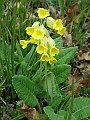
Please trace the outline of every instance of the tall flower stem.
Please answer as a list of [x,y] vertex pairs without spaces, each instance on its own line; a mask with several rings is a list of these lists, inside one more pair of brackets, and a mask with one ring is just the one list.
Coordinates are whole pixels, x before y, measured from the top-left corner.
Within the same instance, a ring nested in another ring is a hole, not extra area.
[[42,25],[43,20],[42,22],[42,18],[40,22]]
[[48,85],[47,72],[47,62],[45,60],[45,80],[46,86],[47,98],[48,100]]
[[42,76],[42,61],[40,61],[40,84],[41,86]]

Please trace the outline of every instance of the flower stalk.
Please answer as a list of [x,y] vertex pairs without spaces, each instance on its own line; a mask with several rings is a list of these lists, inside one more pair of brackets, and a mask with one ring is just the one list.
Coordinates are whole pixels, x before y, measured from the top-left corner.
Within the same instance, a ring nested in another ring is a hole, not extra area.
[[48,84],[47,71],[47,62],[46,61],[44,62],[45,66],[45,79],[46,87],[47,97],[47,101],[48,99],[48,91],[49,93],[48,88]]

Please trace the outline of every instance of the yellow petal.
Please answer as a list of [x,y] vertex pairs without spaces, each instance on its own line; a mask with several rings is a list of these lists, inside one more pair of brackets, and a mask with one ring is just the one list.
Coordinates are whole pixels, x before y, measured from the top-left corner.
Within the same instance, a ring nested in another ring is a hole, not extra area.
[[39,8],[37,12],[40,19],[41,18],[45,18],[50,15],[48,10],[43,8]]
[[56,56],[54,55],[59,53],[59,49],[55,47],[51,47],[50,51],[50,55],[52,56]]
[[30,43],[35,44],[39,45],[37,44],[39,44],[41,40],[35,39],[32,37],[31,36]]
[[44,31],[41,29],[37,28],[36,30],[35,28],[33,35],[32,35],[34,39],[42,39],[44,36]]
[[58,30],[58,33],[61,35],[63,35],[64,32],[66,32],[66,27],[62,27],[62,29]]
[[59,20],[55,20],[53,27],[53,29],[58,30],[63,27],[63,23],[61,19],[57,19]]
[[57,59],[52,56],[51,56],[49,60],[49,63],[52,64],[56,63],[57,61]]
[[25,49],[30,42],[30,40],[20,40],[20,44],[21,44],[23,49]]
[[49,55],[47,54],[42,54],[41,59],[41,61],[49,61]]
[[34,28],[32,27],[28,27],[26,28],[26,32],[28,35],[32,35],[34,32]]
[[39,44],[36,49],[37,53],[42,54],[43,53],[47,53],[47,46],[46,48],[43,44]]

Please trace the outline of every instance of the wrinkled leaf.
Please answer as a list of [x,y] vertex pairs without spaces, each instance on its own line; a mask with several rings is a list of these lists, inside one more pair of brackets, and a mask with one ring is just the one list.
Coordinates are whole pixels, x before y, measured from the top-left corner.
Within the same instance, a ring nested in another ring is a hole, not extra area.
[[70,47],[68,48],[67,48],[60,50],[59,54],[56,55],[56,57],[58,60],[56,64],[66,64],[70,63],[71,60],[73,60],[75,55],[77,51],[77,47]]
[[61,64],[63,65],[57,65],[52,67],[52,71],[54,74],[55,75],[57,84],[63,83],[67,78],[71,71],[71,66],[66,64]]
[[51,120],[64,120],[64,117],[59,115],[60,114],[55,114],[53,108],[52,110],[51,106],[48,106],[43,108],[44,110],[44,111],[49,118]]
[[14,77],[13,75],[12,82],[14,87],[19,97],[26,102],[26,104],[31,106],[32,107],[39,104],[37,99],[36,96],[39,92],[40,94],[40,90],[39,87],[35,84],[29,79],[26,77],[22,75],[15,75]]

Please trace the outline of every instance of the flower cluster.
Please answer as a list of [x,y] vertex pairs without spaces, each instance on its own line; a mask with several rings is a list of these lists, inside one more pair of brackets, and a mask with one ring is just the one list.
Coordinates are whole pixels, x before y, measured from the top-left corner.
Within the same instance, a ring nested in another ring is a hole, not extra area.
[[[26,48],[29,43],[35,44],[37,45],[36,49],[37,53],[41,55],[41,56],[40,60],[42,61],[46,61],[50,63],[51,64],[57,62],[56,57],[55,59],[55,55],[59,53],[59,49],[55,47],[55,41],[51,38],[49,33],[47,29],[45,28],[44,24],[39,22],[40,21],[36,21],[36,23],[35,21],[31,27],[27,27],[26,29],[26,33],[30,36],[30,40],[20,40],[20,44],[21,44],[23,49]],[[67,30],[65,29],[67,28],[63,27],[63,23],[61,19],[58,19],[56,20],[51,17],[47,17],[50,15],[48,10],[47,10],[43,8],[39,8],[37,12],[40,19],[42,19],[46,18],[45,21],[46,19],[46,23],[48,27],[53,29],[56,30],[57,30],[57,31],[60,35],[64,35],[62,34]]]

